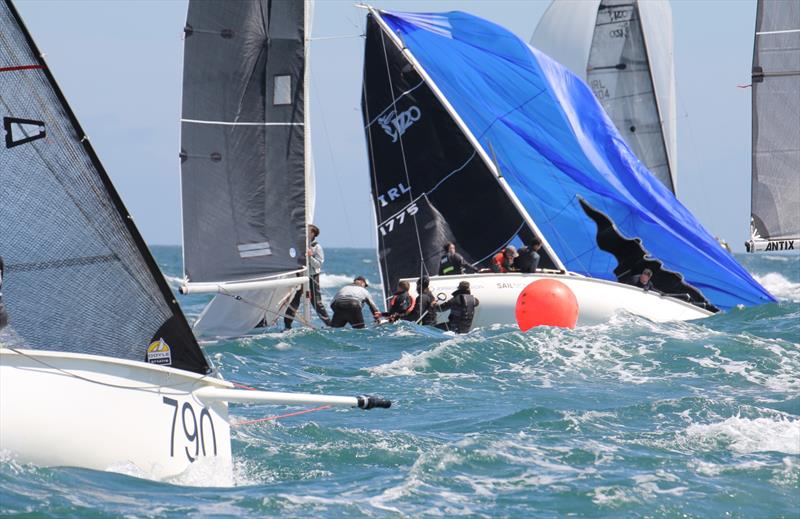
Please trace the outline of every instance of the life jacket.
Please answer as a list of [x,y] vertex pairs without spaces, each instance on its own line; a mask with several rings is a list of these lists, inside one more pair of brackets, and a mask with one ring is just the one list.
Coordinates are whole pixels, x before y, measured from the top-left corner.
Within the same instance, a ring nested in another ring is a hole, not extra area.
[[496,266],[500,273],[507,273],[508,271],[505,265],[506,264],[505,253],[505,249],[504,249],[498,253],[494,256],[492,260],[492,264]]
[[471,327],[475,312],[476,301],[474,296],[468,293],[456,292],[448,305],[450,312],[448,322],[451,329],[460,333],[467,333]]
[[389,314],[398,314],[402,316],[405,316],[413,312],[416,302],[414,297],[407,292],[396,292],[390,300],[389,309]]
[[451,255],[450,253],[446,253],[440,258],[440,262],[439,275],[445,275],[460,274],[460,268],[453,261],[455,255]]
[[435,306],[433,305],[434,297],[430,290],[424,290],[419,296],[416,301],[416,305],[413,312],[409,315],[413,316],[414,321],[418,321],[424,325],[432,325],[436,324],[437,311]]

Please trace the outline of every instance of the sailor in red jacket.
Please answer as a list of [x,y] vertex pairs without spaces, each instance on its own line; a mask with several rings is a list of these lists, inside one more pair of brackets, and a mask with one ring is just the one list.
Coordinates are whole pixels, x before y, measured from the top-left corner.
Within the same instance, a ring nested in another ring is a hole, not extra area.
[[518,255],[515,246],[509,245],[494,256],[490,267],[493,272],[500,273],[506,273],[515,270],[513,266],[513,261]]

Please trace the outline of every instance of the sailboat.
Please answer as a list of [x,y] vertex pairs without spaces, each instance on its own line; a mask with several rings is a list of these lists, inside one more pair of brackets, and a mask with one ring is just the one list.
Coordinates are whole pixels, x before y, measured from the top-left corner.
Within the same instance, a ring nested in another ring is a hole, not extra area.
[[[307,290],[308,278],[306,260],[307,224],[313,220],[314,190],[308,104],[308,68],[311,1],[240,1],[189,1],[184,43],[181,160],[184,272],[183,293],[211,293],[216,294],[193,325],[198,334],[214,336],[239,336],[261,324],[270,325],[283,315],[296,290]],[[304,320],[309,318],[307,305]]]
[[757,6],[752,73],[752,174],[751,197],[751,238],[745,244],[748,252],[800,250],[800,3],[790,0],[759,0]]
[[[620,309],[658,321],[698,319],[740,305],[756,305],[776,301],[730,254],[726,252],[660,180],[656,179],[636,158],[588,85],[572,72],[500,26],[462,12],[424,14],[381,11],[368,6],[362,105],[372,186],[381,273],[385,290],[393,288],[399,280],[429,275],[432,292],[447,296],[463,281],[468,281],[480,302],[473,325],[514,324],[517,296],[530,282],[547,278],[559,280],[575,294],[579,308],[578,325],[606,322]],[[529,244],[534,237],[542,241],[540,270],[535,273],[437,275],[443,245],[452,241],[468,262],[480,266],[509,244]],[[656,290],[646,291],[623,282],[649,267]]]
[[2,297],[9,323],[0,332],[0,452],[20,462],[48,466],[72,466],[103,470],[123,466],[157,480],[180,475],[202,460],[211,463],[221,480],[232,480],[229,402],[285,404],[324,403],[365,408],[389,406],[390,402],[374,398],[238,390],[216,373],[200,348],[176,300],[42,56],[10,0],[0,1],[0,117],[4,133],[0,148],[0,254],[3,260]]
[[541,18],[531,39],[531,44],[569,69],[588,84],[636,157],[668,188],[675,194],[677,187],[676,84],[673,58],[672,13],[668,0],[554,0]]

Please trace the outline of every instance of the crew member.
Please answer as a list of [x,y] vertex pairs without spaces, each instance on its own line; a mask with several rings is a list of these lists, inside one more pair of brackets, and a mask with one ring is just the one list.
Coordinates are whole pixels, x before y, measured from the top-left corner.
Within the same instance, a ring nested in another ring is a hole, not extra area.
[[450,310],[450,312],[447,323],[443,323],[439,327],[445,330],[453,331],[457,333],[468,333],[471,328],[476,307],[479,306],[479,300],[471,294],[469,282],[463,281],[459,283],[457,290],[452,293],[452,297],[447,301],[438,307],[441,311]]
[[474,267],[467,262],[460,254],[456,252],[455,243],[449,242],[443,246],[443,253],[440,262],[439,275],[452,275],[468,273],[473,273],[477,271]]
[[514,260],[513,264],[520,272],[527,273],[532,273],[536,271],[538,267],[540,259],[540,256],[538,252],[542,245],[541,241],[537,237],[531,240],[530,244],[519,249],[518,253],[518,257]]
[[416,321],[411,317],[415,307],[415,299],[409,294],[410,284],[406,281],[399,281],[397,290],[391,298],[388,311],[382,315],[387,316],[392,323],[399,319]]
[[432,326],[436,324],[437,308],[436,299],[429,287],[430,280],[426,275],[418,279],[416,287],[418,294],[414,308],[411,314],[411,318],[416,322],[420,324]]
[[[319,281],[321,271],[325,258],[323,249],[316,240],[320,233],[319,228],[311,223],[308,227],[308,233],[310,242],[306,252],[306,256],[308,264],[309,278],[309,289],[311,301],[318,315],[326,326],[330,326],[330,319],[321,298]],[[300,303],[303,291],[302,289],[297,291],[286,312],[284,319],[284,329],[287,330],[291,329],[293,320]]]
[[652,290],[654,288],[651,279],[653,274],[651,270],[645,267],[641,274],[635,275],[630,278],[628,282],[630,285],[641,288],[646,291]]
[[4,328],[8,323],[8,317],[3,303],[2,296],[2,286],[4,271],[4,264],[2,256],[0,256],[0,329]]
[[329,326],[336,328],[344,327],[348,323],[355,329],[365,328],[363,316],[362,307],[364,304],[368,305],[376,321],[380,319],[381,314],[371,297],[366,289],[368,285],[366,280],[363,276],[359,276],[354,279],[353,283],[345,286],[340,289],[334,297],[331,306],[334,313]]
[[514,261],[518,256],[515,246],[509,245],[494,256],[490,267],[493,272],[500,273],[507,273],[515,270]]

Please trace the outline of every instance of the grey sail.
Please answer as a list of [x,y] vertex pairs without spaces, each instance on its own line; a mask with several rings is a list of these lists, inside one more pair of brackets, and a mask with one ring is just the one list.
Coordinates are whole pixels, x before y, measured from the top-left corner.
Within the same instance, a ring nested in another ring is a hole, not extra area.
[[602,0],[599,5],[587,67],[587,81],[608,114],[634,153],[659,180],[674,192],[675,188],[661,123],[662,118],[659,112],[648,55],[648,51],[643,32],[638,2],[627,0]]
[[11,2],[0,2],[0,115],[3,137],[0,147],[0,256],[3,264],[2,299],[10,321],[0,342],[30,349],[92,354],[161,364],[205,374],[210,368],[170,290],[113,187],[98,158]]
[[295,270],[304,265],[307,209],[306,180],[305,91],[305,1],[233,0],[190,1],[185,32],[182,116],[181,165],[185,273],[189,283],[242,281]]
[[755,31],[752,81],[752,147],[751,240],[747,243],[749,251],[800,249],[800,149],[800,3],[796,0],[762,0],[758,2]]

